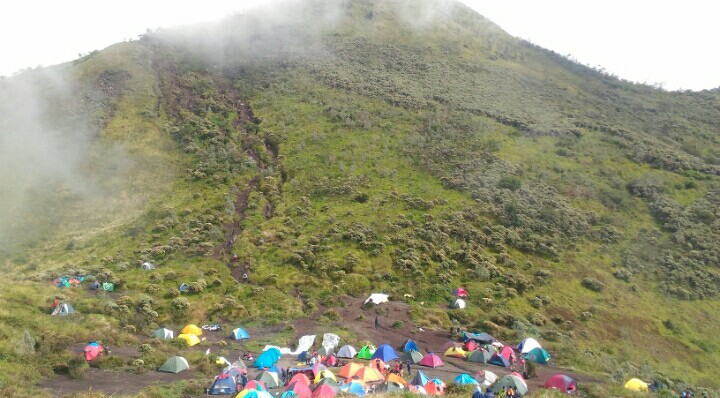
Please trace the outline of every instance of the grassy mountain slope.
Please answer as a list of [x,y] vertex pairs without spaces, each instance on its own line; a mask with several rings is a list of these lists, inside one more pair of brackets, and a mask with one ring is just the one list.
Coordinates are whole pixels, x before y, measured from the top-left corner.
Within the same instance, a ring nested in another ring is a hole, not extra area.
[[[720,97],[716,91],[672,93],[620,81],[508,36],[499,28],[461,5],[428,2],[421,8],[401,2],[300,2],[281,13],[262,11],[191,30],[158,32],[137,42],[123,43],[59,68],[94,93],[107,93],[95,102],[106,105],[76,110],[92,133],[79,175],[97,180],[104,195],[59,200],[57,192],[75,191],[69,182],[36,195],[21,211],[31,211],[42,223],[16,212],[19,241],[2,240],[8,277],[0,282],[0,389],[22,375],[33,383],[51,376],[53,367],[72,366],[72,344],[100,337],[114,347],[138,347],[155,326],[215,321],[268,326],[311,315],[322,306],[328,326],[344,295],[361,296],[381,289],[400,299],[408,293],[415,325],[443,330],[454,322],[513,341],[531,335],[546,341],[556,363],[618,383],[632,376],[659,377],[718,389],[712,370],[720,367],[720,341],[712,329],[720,319],[718,300],[718,174]],[[52,277],[85,273],[116,284],[116,292],[91,294],[83,289],[53,290]],[[109,360],[102,367],[140,371],[152,369],[176,346],[158,343],[142,364]],[[58,291],[83,314],[72,321],[48,317],[47,304]],[[472,293],[467,311],[447,310],[451,288],[463,284]],[[124,76],[120,94],[102,87],[108,76]],[[122,154],[123,168],[114,168],[106,149]],[[138,267],[145,260],[160,266],[151,273]],[[177,285],[189,283],[193,294],[180,296]],[[235,282],[248,272],[250,284]],[[290,332],[272,338],[290,340]],[[200,367],[202,356],[189,357]]]

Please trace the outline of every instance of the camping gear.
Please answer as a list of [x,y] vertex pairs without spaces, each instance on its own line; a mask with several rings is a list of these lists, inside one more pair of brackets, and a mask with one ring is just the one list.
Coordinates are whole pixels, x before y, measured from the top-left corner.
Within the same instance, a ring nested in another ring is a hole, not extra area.
[[475,385],[479,385],[478,381],[471,377],[470,375],[463,373],[454,378],[454,382],[459,385],[471,384]]
[[162,372],[173,373],[177,374],[178,373],[189,369],[189,365],[186,359],[182,357],[178,356],[173,356],[167,360],[158,370],[158,371]]
[[326,347],[322,347],[317,350],[317,354],[323,356],[327,356],[333,354],[334,354],[333,349],[331,348]]
[[59,305],[55,308],[51,314],[51,315],[64,316],[72,315],[77,313],[75,309],[74,309],[72,305],[65,303]]
[[444,352],[448,350],[450,348],[456,347],[460,347],[462,345],[452,340],[448,340],[447,342],[442,345],[438,351],[439,352]]
[[634,391],[643,392],[647,392],[648,390],[648,384],[641,380],[636,378],[632,378],[625,383],[624,388]]
[[111,292],[114,291],[114,284],[112,283],[106,282],[102,284],[102,289],[105,291]]
[[407,352],[412,350],[419,351],[417,344],[412,340],[406,340],[403,344],[401,349],[402,349],[403,352]]
[[314,391],[312,393],[312,398],[331,398],[335,397],[337,391],[328,385],[321,385],[317,387],[316,387]]
[[527,338],[522,341],[522,342],[518,344],[517,349],[519,351],[523,354],[525,354],[529,352],[535,348],[542,348],[540,344],[533,338]]
[[329,367],[333,367],[337,366],[338,362],[338,361],[337,357],[333,355],[330,355],[323,359],[322,364]]
[[352,362],[345,365],[338,371],[337,375],[344,378],[349,379],[353,377],[357,371],[364,367],[364,365],[357,363]]
[[417,364],[424,366],[434,368],[438,367],[443,366],[443,362],[438,355],[437,355],[433,353],[428,353],[428,354],[424,356],[420,362]]
[[411,364],[415,364],[418,363],[422,360],[423,356],[420,352],[415,350],[411,350],[406,352],[401,355],[401,360],[405,363],[409,360]]
[[385,379],[385,381],[390,382],[392,382],[403,385],[407,385],[407,383],[403,378],[403,377],[396,373],[388,373]]
[[341,386],[340,390],[346,393],[348,393],[362,397],[366,394],[365,391],[363,384],[357,381],[353,381],[349,383],[342,386]]
[[304,373],[296,373],[296,374],[292,376],[288,383],[289,384],[291,384],[296,382],[300,382],[304,383],[309,386],[311,382],[308,376]]
[[226,374],[222,374],[217,376],[212,385],[208,391],[208,395],[228,395],[237,393],[237,387],[236,382],[234,378]]
[[434,381],[431,380],[423,386],[424,390],[427,395],[442,395],[443,393],[443,388],[434,382]]
[[466,308],[466,304],[465,300],[461,299],[457,298],[459,299],[454,300],[450,305],[451,308],[456,309],[462,309]]
[[388,298],[389,296],[388,294],[374,293],[368,297],[364,303],[365,304],[372,303],[377,305],[383,303],[388,302]]
[[156,266],[153,264],[149,262],[145,262],[142,264],[142,268],[145,270],[152,270],[156,269]]
[[243,374],[247,374],[247,370],[246,369],[234,366],[231,365],[231,366],[224,369],[222,374],[225,374],[234,378],[237,380],[240,379]]
[[313,395],[308,383],[307,385],[302,381],[297,381],[289,384],[285,391],[291,391],[295,393],[299,398],[309,398]]
[[447,349],[443,355],[453,357],[465,359],[467,356],[467,352],[466,352],[462,349],[457,347],[454,347]]
[[237,398],[274,398],[273,395],[266,391],[260,390],[250,390],[246,388],[245,390],[240,391],[236,397]]
[[195,346],[201,342],[199,338],[196,335],[192,334],[181,334],[176,338],[184,340],[189,347]]
[[332,371],[326,369],[318,372],[314,379],[314,382],[317,383],[322,379],[328,378],[337,381],[336,377],[335,376]]
[[503,377],[496,381],[492,387],[493,391],[502,391],[503,389],[511,387],[516,390],[519,394],[523,395],[527,394],[528,390],[527,386],[525,382],[522,378],[512,374]]
[[498,377],[496,374],[491,371],[487,370],[482,370],[475,373],[475,378],[480,384],[485,386],[489,386],[493,384],[497,381]]
[[268,368],[275,364],[281,357],[280,351],[276,348],[270,348],[264,352],[258,357],[253,366],[260,369],[264,368]]
[[189,285],[186,283],[182,283],[178,288],[179,291],[182,292],[188,292],[189,290]]
[[408,384],[415,386],[424,386],[430,379],[422,371],[418,370],[415,375]]
[[258,374],[254,379],[261,382],[268,388],[276,388],[283,384],[282,383],[279,378],[278,373],[269,371],[265,371]]
[[232,338],[236,340],[247,339],[251,338],[250,337],[250,336],[247,331],[246,331],[242,328],[238,327],[232,331]]
[[83,352],[86,360],[91,361],[104,352],[104,348],[96,342],[92,342],[84,347]]
[[393,382],[388,381],[381,384],[377,387],[376,392],[381,393],[386,393],[390,394],[391,393],[402,392],[406,389],[405,388],[404,386]]
[[556,374],[551,377],[545,382],[544,387],[550,389],[557,389],[564,393],[571,393],[577,390],[577,385],[576,381],[572,378],[566,375],[560,374]]
[[481,344],[490,344],[497,340],[492,336],[485,332],[479,333],[475,333],[463,332],[463,337],[464,341],[473,340]]
[[467,340],[463,345],[463,349],[468,352],[470,352],[475,350],[480,347],[479,346],[474,340]]
[[525,360],[531,360],[539,364],[547,364],[551,357],[549,353],[542,348],[538,347],[531,350],[531,351],[524,355]]
[[153,337],[161,339],[173,339],[174,337],[174,333],[172,330],[165,328],[161,328],[156,330],[153,334]]
[[382,375],[376,368],[372,368],[367,366],[364,366],[355,373],[352,377],[367,383],[378,381],[383,381],[384,379]]
[[349,345],[344,345],[344,346],[340,348],[336,355],[339,358],[353,358],[357,355],[357,351],[353,346]]
[[494,354],[490,359],[488,363],[504,367],[509,367],[511,363],[511,360],[514,355],[513,349],[508,346],[505,346],[499,351]]
[[372,359],[373,355],[376,350],[375,346],[369,345],[364,345],[357,354],[356,357],[360,359]]
[[467,297],[468,295],[468,293],[466,289],[459,287],[453,290],[453,295],[457,297]]
[[372,359],[380,359],[384,362],[388,362],[395,359],[399,358],[394,350],[391,346],[387,344],[383,344],[375,350],[371,358]]
[[180,333],[183,334],[189,334],[197,336],[202,336],[203,332],[201,328],[194,324],[188,324],[182,329]]
[[257,380],[249,380],[244,387],[245,390],[249,390],[252,389],[260,391],[267,391],[267,387],[264,383],[264,382]]
[[468,354],[467,361],[469,362],[488,363],[492,356],[489,352],[484,350],[485,349],[477,349]]

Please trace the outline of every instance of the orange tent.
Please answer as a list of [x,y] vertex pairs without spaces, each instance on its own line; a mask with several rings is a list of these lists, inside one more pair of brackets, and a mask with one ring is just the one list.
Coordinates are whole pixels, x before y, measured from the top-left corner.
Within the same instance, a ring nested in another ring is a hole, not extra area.
[[443,393],[443,389],[437,385],[434,381],[431,380],[424,385],[425,392],[426,390],[427,395],[442,395]]
[[377,369],[369,367],[363,367],[355,373],[353,377],[358,379],[364,382],[369,383],[367,382],[383,381],[384,379],[381,373]]
[[376,368],[376,369],[382,373],[386,372],[385,371],[385,367],[386,363],[380,359],[376,358],[371,360],[368,366]]
[[385,379],[385,381],[392,382],[406,386],[407,386],[407,382],[399,375],[395,373],[389,373]]
[[356,372],[364,367],[364,365],[357,363],[352,362],[343,366],[337,374],[337,376],[343,377],[347,379],[351,379],[356,373]]

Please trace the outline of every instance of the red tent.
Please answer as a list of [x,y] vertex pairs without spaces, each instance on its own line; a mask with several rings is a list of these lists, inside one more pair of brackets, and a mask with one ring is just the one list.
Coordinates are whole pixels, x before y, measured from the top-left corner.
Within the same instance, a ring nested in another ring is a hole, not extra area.
[[467,352],[473,351],[478,348],[478,344],[475,341],[471,340],[467,340],[469,341],[465,342],[464,347],[465,351],[469,351]]
[[420,365],[429,367],[434,368],[441,366],[443,366],[443,362],[439,356],[433,353],[427,353],[418,364]]
[[332,367],[337,366],[338,360],[334,355],[329,355],[323,360],[323,364],[329,367]]
[[455,289],[454,288],[453,294],[458,297],[467,297],[468,295],[468,293],[466,289],[459,287]]
[[307,375],[303,373],[297,373],[289,380],[288,384],[292,384],[292,383],[300,381],[306,384],[306,385],[310,385],[312,383],[311,382]]
[[288,385],[286,391],[292,391],[296,394],[301,398],[311,398],[312,394],[308,384],[306,384],[302,381],[297,381]]
[[267,388],[264,382],[256,380],[250,380],[244,387],[244,389],[248,390],[253,389],[261,391],[267,391]]
[[315,389],[312,393],[312,398],[331,398],[335,397],[336,393],[334,389],[330,386],[326,384],[322,384],[315,388]]
[[95,359],[96,357],[104,352],[104,348],[100,345],[96,343],[89,343],[83,350],[83,352],[87,361],[91,361]]
[[552,389],[552,388],[557,389],[565,393],[569,393],[573,392],[577,390],[577,384],[575,380],[568,376],[561,374],[555,374],[546,381],[544,385],[545,388]]

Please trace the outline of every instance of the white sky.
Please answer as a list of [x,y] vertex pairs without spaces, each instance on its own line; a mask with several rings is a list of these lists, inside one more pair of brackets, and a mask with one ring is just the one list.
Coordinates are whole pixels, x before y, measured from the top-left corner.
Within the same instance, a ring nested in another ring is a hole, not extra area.
[[[496,23],[509,33],[565,55],[570,54],[582,63],[602,67],[621,78],[650,84],[661,83],[668,89],[708,89],[720,86],[720,53],[717,41],[720,37],[720,25],[717,21],[720,9],[720,3],[708,0],[461,0],[466,4]],[[175,0],[23,0],[4,3],[0,12],[0,75],[9,75],[23,68],[55,64],[72,60],[80,53],[86,53],[144,33],[146,29],[213,20],[264,2],[260,0],[197,0],[192,2]]]

